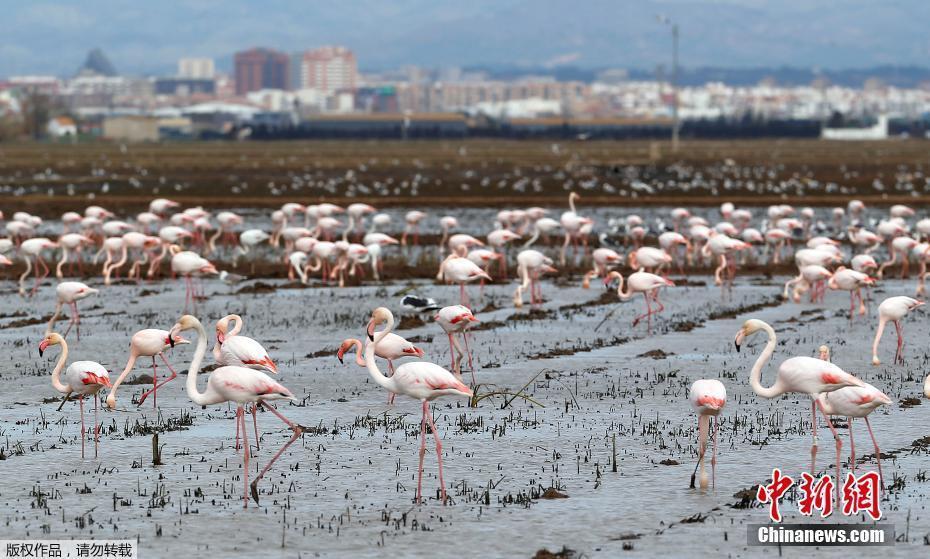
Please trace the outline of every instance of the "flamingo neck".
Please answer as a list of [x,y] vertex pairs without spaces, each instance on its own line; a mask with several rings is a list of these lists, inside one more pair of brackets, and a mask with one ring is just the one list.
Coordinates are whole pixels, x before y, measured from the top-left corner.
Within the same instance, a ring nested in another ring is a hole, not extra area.
[[398,393],[396,380],[392,377],[385,376],[380,370],[375,360],[375,353],[376,347],[393,328],[394,324],[393,315],[388,320],[385,329],[377,333],[373,341],[366,346],[365,351],[365,363],[372,378],[378,385],[393,393]]
[[116,381],[112,386],[107,397],[108,405],[111,401],[115,406],[115,395],[119,386],[121,385],[125,378],[133,368],[138,355],[138,354],[135,348],[131,348],[130,356],[124,369],[119,376]]
[[231,337],[237,335],[241,330],[243,326],[243,321],[240,315],[232,314],[234,315],[230,315],[230,320],[235,322],[234,328],[226,334],[227,337]]
[[198,338],[193,358],[189,366],[186,384],[186,390],[189,398],[197,405],[208,405],[224,401],[213,394],[208,385],[207,391],[202,393],[197,390],[197,377],[207,346],[207,339],[205,330],[200,322],[196,321],[194,329],[196,330]]
[[52,386],[58,391],[62,393],[71,393],[71,388],[61,382],[60,378],[61,372],[66,362],[68,354],[68,347],[66,342],[63,338],[60,343],[61,347],[61,353],[52,374]]
[[762,370],[765,365],[770,359],[775,349],[776,343],[776,334],[770,325],[766,324],[762,327],[766,332],[768,336],[768,341],[762,353],[755,363],[751,371],[750,380],[750,384],[753,391],[758,395],[765,398],[774,398],[784,393],[784,389],[781,386],[780,380],[777,376],[775,383],[770,387],[766,388],[761,383],[761,376]]
[[355,350],[356,358],[356,364],[362,367],[366,367],[366,362],[363,356],[363,345],[360,339],[352,339],[352,344]]
[[575,198],[573,194],[570,194],[569,199],[569,203],[570,209],[572,213],[576,213],[576,209],[574,201]]
[[618,273],[616,276],[618,279],[619,284],[617,289],[617,293],[620,299],[624,301],[630,300],[633,296],[632,287],[627,283],[626,285],[627,289],[625,293],[623,290],[625,283],[623,276]]

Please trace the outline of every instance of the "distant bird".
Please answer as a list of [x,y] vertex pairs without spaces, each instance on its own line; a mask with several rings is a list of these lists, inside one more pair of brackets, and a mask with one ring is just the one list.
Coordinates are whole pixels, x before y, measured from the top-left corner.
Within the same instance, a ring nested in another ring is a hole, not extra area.
[[[461,376],[461,359],[467,354],[470,369],[472,373],[472,379],[474,383],[474,370],[471,353],[468,347],[467,331],[473,324],[479,322],[470,309],[463,305],[453,305],[441,308],[433,318],[448,336],[450,345],[451,368],[457,375]],[[466,344],[464,352],[456,337],[459,333]]]
[[60,345],[62,349],[58,360],[52,373],[52,386],[65,396],[62,405],[73,395],[77,396],[79,401],[81,418],[81,457],[85,458],[85,432],[83,399],[87,396],[94,396],[94,428],[95,458],[97,454],[99,437],[99,425],[97,420],[98,396],[100,389],[110,386],[109,373],[103,366],[98,363],[90,361],[77,361],[71,364],[65,373],[64,383],[61,379],[61,373],[68,356],[68,346],[64,338],[56,333],[49,333],[39,345],[39,351],[40,357],[50,345]]
[[[715,488],[715,474],[717,447],[718,422],[717,418],[726,403],[726,389],[720,381],[713,379],[702,379],[694,382],[691,386],[689,392],[689,400],[698,417],[699,445],[699,456],[696,470],[700,467],[700,489],[706,489],[708,485],[707,475],[704,467],[708,436],[708,432],[710,425],[710,418],[713,417],[714,426],[713,437],[713,452],[711,460],[712,472],[712,483]],[[692,474],[691,487],[694,487],[694,476]]]
[[[624,291],[624,277],[617,271],[612,271],[608,276],[608,281],[618,280],[617,294],[621,301],[628,301],[634,297],[636,293],[643,293],[646,307],[646,312],[634,318],[632,325],[635,327],[642,318],[647,318],[648,327],[651,331],[651,316],[664,311],[664,305],[658,300],[658,290],[663,287],[676,285],[672,281],[651,273],[640,271],[630,274],[625,282],[628,290]],[[653,310],[650,301],[654,302],[658,305],[658,309]]]
[[246,276],[237,274],[223,270],[219,272],[219,279],[228,286],[232,287],[248,279]]
[[415,295],[406,295],[401,299],[400,304],[405,308],[419,312],[432,312],[440,309],[442,307],[432,298],[422,297]]
[[872,350],[872,364],[879,366],[881,362],[877,354],[879,345],[886,323],[890,321],[895,325],[897,336],[897,348],[893,364],[903,364],[903,331],[900,321],[907,313],[925,304],[924,302],[905,296],[896,296],[885,299],[879,306],[879,323],[873,343]]
[[54,313],[47,326],[46,335],[51,333],[64,305],[69,305],[71,309],[71,314],[68,326],[62,337],[66,337],[72,326],[76,327],[78,340],[80,340],[80,319],[77,307],[77,301],[98,293],[98,290],[89,287],[85,284],[81,282],[61,282],[56,288],[57,301]]

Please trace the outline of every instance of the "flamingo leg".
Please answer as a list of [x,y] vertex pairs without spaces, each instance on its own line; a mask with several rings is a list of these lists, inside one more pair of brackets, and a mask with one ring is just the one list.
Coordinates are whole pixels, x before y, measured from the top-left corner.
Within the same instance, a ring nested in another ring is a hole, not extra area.
[[[251,495],[257,504],[259,500],[257,485],[265,474],[288,448],[292,444],[303,434],[303,428],[295,424],[286,418],[272,406],[262,401],[255,402],[253,410],[260,405],[271,411],[283,421],[294,431],[290,439],[285,443],[265,466],[256,477],[251,484]],[[245,429],[244,418],[243,416],[243,429]]]
[[816,457],[818,448],[817,429],[816,406],[816,402],[812,401],[811,407],[812,411],[812,441],[810,453],[811,455],[811,469],[810,471],[812,475],[816,473]]
[[895,320],[894,323],[896,328],[897,338],[897,348],[895,358],[895,364],[904,364],[903,353],[903,333],[902,328],[899,321]]
[[850,467],[854,474],[856,469],[855,449],[855,445],[853,435],[853,420],[852,416],[847,418],[848,424],[849,435],[850,441]]
[[98,406],[99,400],[98,394],[94,393],[94,430],[95,452],[95,460],[98,456],[99,436],[98,410]]
[[252,408],[253,426],[255,436],[256,450],[260,450],[259,443],[259,437],[257,429],[257,404],[253,404]]
[[426,432],[426,417],[428,405],[427,401],[423,399],[422,404],[421,431],[421,443],[419,453],[419,463],[417,481],[416,503],[419,504],[422,502],[422,480],[423,466],[425,454]]
[[469,348],[468,339],[467,333],[463,331],[462,335],[465,345],[468,362],[472,378],[472,384],[475,385],[476,383],[474,373],[474,368],[472,360],[472,355]]
[[827,423],[834,437],[836,446],[836,495],[837,503],[841,502],[840,499],[840,490],[841,456],[842,443],[836,430],[829,417],[826,413],[818,399],[817,404]]
[[250,450],[247,437],[247,432],[245,424],[244,411],[243,407],[240,403],[237,407],[237,421],[239,429],[241,430],[243,442],[243,468],[244,490],[243,498],[244,508],[247,508],[249,499],[249,484],[248,480],[249,468],[249,460]]
[[85,457],[85,431],[84,416],[83,395],[79,400],[80,413],[81,419],[81,451],[82,461]]
[[871,438],[875,449],[875,454],[878,466],[880,482],[883,488],[883,482],[884,478],[882,473],[881,464],[881,452],[879,448],[878,444],[871,427],[868,417],[864,418]]
[[428,404],[426,404],[427,419],[429,420],[430,425],[434,438],[437,457],[440,489],[443,506],[445,505],[447,500],[447,496],[444,484],[443,476],[442,453],[442,444],[434,421],[431,413],[428,408]]
[[237,411],[237,413],[235,422],[236,424],[235,447],[235,450],[239,450],[240,428],[238,413]]
[[[393,405],[396,394],[393,392],[389,392],[388,399],[388,404]],[[389,359],[388,362],[390,374],[392,377],[394,374],[394,370],[393,361]]]
[[714,416],[713,448],[711,463],[712,467],[712,487],[715,488],[715,471],[717,460],[717,433],[719,429],[717,416]]

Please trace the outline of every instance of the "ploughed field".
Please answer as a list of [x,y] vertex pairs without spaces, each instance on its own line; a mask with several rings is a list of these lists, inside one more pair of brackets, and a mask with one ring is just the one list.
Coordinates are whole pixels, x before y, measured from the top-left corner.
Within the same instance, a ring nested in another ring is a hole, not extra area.
[[12,197],[5,210],[23,209],[45,217],[70,209],[74,200],[92,196],[95,202],[116,210],[140,211],[152,197],[165,196],[189,205],[275,207],[289,201],[309,203],[325,199],[330,202],[365,201],[377,206],[401,205],[434,206],[485,206],[490,202],[515,205],[563,205],[568,191],[575,189],[592,204],[717,205],[719,196],[740,205],[794,202],[802,195],[807,205],[843,205],[852,196],[870,203],[920,203],[930,190],[926,175],[930,161],[926,141],[840,142],[785,140],[685,141],[676,155],[666,142],[451,140],[445,141],[354,141],[132,144],[106,143],[80,145],[0,144],[0,193]]
[[[455,302],[459,289],[418,280],[342,288],[305,286],[267,278],[233,287],[208,279],[196,313],[211,332],[212,322],[231,311],[244,316],[247,334],[260,340],[278,362],[281,380],[300,400],[277,408],[309,431],[279,459],[260,485],[260,504],[243,511],[241,457],[234,449],[234,409],[226,405],[195,407],[184,394],[185,373],[158,392],[159,410],[134,404],[147,384],[123,386],[117,411],[101,413],[100,457],[81,461],[77,405],[68,402],[62,409],[48,378],[58,352],[40,358],[36,349],[53,308],[52,285],[46,281],[34,300],[22,300],[9,280],[0,289],[0,389],[0,467],[4,533],[12,537],[139,537],[142,557],[168,557],[192,553],[234,556],[450,556],[466,550],[477,556],[529,557],[541,549],[610,556],[632,551],[652,555],[772,556],[777,550],[746,547],[747,524],[767,522],[767,510],[753,504],[754,485],[766,482],[775,466],[796,478],[809,468],[810,410],[808,398],[789,394],[771,401],[754,396],[747,379],[765,339],[752,339],[736,354],[732,337],[746,318],[760,318],[772,324],[780,338],[773,361],[763,372],[763,384],[770,385],[778,362],[792,355],[814,355],[821,344],[831,346],[834,362],[884,391],[894,402],[872,413],[872,424],[882,448],[887,485],[881,507],[902,541],[883,552],[897,557],[922,553],[930,533],[928,463],[930,404],[921,398],[930,328],[923,311],[904,320],[906,366],[891,365],[895,335],[886,332],[879,368],[869,364],[876,309],[850,325],[846,292],[827,292],[825,305],[784,303],[778,297],[785,277],[743,276],[725,299],[707,276],[694,276],[661,294],[666,310],[647,326],[630,326],[643,301],[620,302],[597,282],[585,291],[577,275],[543,282],[543,305],[515,310],[511,303],[513,283],[470,288],[479,320],[470,337],[479,400],[473,408],[465,398],[438,399],[432,408],[443,444],[445,478],[451,500],[444,508],[438,500],[435,455],[428,437],[424,482],[425,504],[414,506],[419,439],[419,403],[402,397],[389,407],[385,394],[350,357],[341,366],[334,354],[343,338],[362,337],[371,308],[387,304],[398,316],[401,334],[425,350],[427,359],[449,366],[448,339],[431,320],[397,305],[402,290]],[[141,285],[119,283],[82,302],[82,340],[70,335],[71,359],[93,359],[118,374],[126,362],[130,334],[144,327],[170,328],[183,312],[183,286],[166,279]],[[696,419],[686,398],[689,385],[698,378],[720,379],[727,387],[728,403],[721,416],[716,488],[705,492],[688,488],[697,450]],[[260,450],[254,451],[252,476],[291,435],[271,413],[259,413]],[[861,421],[855,424],[860,473],[875,468],[871,444]],[[889,279],[871,292],[874,299],[912,293],[913,282]],[[833,443],[821,420],[818,470],[832,473]],[[167,353],[178,371],[186,370],[194,346],[179,346]],[[787,522],[803,520],[790,496],[781,506]],[[150,372],[141,359],[132,377],[143,383]],[[161,465],[153,465],[153,433],[158,433]],[[836,547],[822,555],[844,557],[850,550]],[[843,427],[845,472],[849,440]]]

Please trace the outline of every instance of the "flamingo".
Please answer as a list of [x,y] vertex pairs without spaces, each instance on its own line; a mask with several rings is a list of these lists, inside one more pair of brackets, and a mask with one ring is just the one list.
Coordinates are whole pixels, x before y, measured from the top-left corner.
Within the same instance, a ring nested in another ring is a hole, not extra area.
[[[195,351],[188,370],[186,389],[188,396],[196,405],[206,406],[230,401],[237,403],[237,433],[242,432],[243,444],[244,509],[248,506],[250,489],[252,498],[259,504],[257,484],[265,474],[293,442],[304,433],[305,428],[289,420],[267,402],[275,400],[298,400],[291,391],[261,371],[237,366],[223,366],[213,371],[208,379],[206,390],[200,393],[197,387],[197,378],[207,346],[207,336],[203,325],[194,316],[184,314],[168,333],[169,341],[174,341],[180,332],[194,329],[198,335]],[[292,436],[279,450],[250,484],[248,480],[250,447],[248,443],[243,405],[250,403],[259,406],[263,406],[283,421],[293,432]]]
[[879,345],[886,323],[890,321],[895,325],[897,336],[897,348],[894,360],[895,364],[904,364],[903,351],[903,332],[900,321],[908,312],[926,304],[922,301],[904,296],[893,296],[885,299],[878,307],[879,315],[879,323],[873,343],[872,350],[872,364],[878,366],[881,362],[877,354]]
[[[235,265],[239,257],[248,255],[251,249],[255,248],[260,244],[267,242],[272,237],[265,232],[259,229],[250,229],[241,233],[239,237],[239,246],[235,255],[233,264]],[[254,273],[254,260],[252,260],[251,267],[251,273]],[[277,245],[275,240],[275,247]]]
[[[43,260],[41,255],[44,250],[57,248],[59,244],[42,237],[38,237],[24,240],[20,246],[20,250],[26,263],[26,269],[19,279],[19,294],[26,297],[26,292],[24,284],[25,280],[32,271],[32,262],[30,258],[35,259],[35,283],[28,296],[31,297],[35,294],[40,284],[49,274],[50,270]],[[40,277],[40,268],[45,268]]]
[[565,239],[560,254],[560,265],[564,266],[566,261],[566,253],[568,245],[571,241],[574,249],[573,255],[577,252],[577,243],[581,230],[582,226],[593,223],[592,219],[579,216],[576,211],[575,203],[580,197],[577,193],[571,192],[569,196],[569,201],[570,211],[564,212],[560,218],[560,224],[565,234]]
[[498,252],[505,256],[499,260],[499,272],[504,279],[507,279],[507,273],[506,250],[507,244],[513,241],[520,239],[520,235],[507,229],[499,229],[487,234],[487,243]]
[[[651,316],[663,311],[664,307],[658,298],[658,290],[663,287],[668,286],[672,287],[676,284],[672,281],[654,274],[642,271],[635,272],[629,275],[626,281],[627,291],[623,292],[624,278],[618,271],[613,271],[608,276],[608,283],[614,279],[618,280],[617,294],[622,301],[628,301],[637,293],[643,293],[647,312],[634,318],[632,325],[635,327],[642,318],[647,318],[648,330],[651,330]],[[650,304],[650,299],[659,305],[659,309],[653,310]]]
[[219,274],[214,265],[196,253],[189,251],[181,251],[174,254],[171,261],[171,266],[172,272],[184,277],[186,286],[185,303],[185,311],[188,307],[188,300],[192,306],[196,307],[196,292],[193,281],[193,275],[208,274],[214,275]]
[[818,406],[834,437],[836,445],[837,499],[839,499],[841,455],[842,443],[834,426],[819,400],[820,394],[854,386],[864,387],[865,383],[832,363],[806,356],[792,357],[782,362],[779,366],[774,384],[765,388],[761,383],[762,369],[770,359],[775,349],[777,342],[775,331],[769,324],[757,319],[748,319],[742,326],[735,336],[734,344],[738,352],[745,339],[760,331],[764,331],[768,337],[767,344],[752,368],[750,375],[750,385],[755,394],[766,399],[772,399],[787,393],[808,394],[811,398],[812,427],[811,472],[816,472],[815,462],[817,452],[816,413]]
[[[450,344],[451,369],[461,377],[461,359],[467,354],[473,382],[475,383],[472,356],[468,344],[467,331],[473,324],[480,322],[467,306],[460,305],[452,305],[441,308],[433,318],[448,336]],[[461,346],[458,342],[457,334],[461,334],[465,344],[465,352],[463,352]]]
[[785,283],[783,294],[783,298],[789,299],[789,289],[792,285],[796,286],[791,297],[796,303],[800,301],[800,295],[813,287],[811,295],[811,302],[816,302],[818,297],[822,300],[824,293],[823,282],[830,279],[834,273],[819,265],[813,264],[802,266],[799,270],[799,275]]
[[[278,370],[276,365],[262,345],[253,339],[239,334],[243,326],[243,320],[239,315],[231,314],[220,319],[216,324],[216,342],[212,351],[216,363],[223,366],[238,366],[251,368],[273,374],[277,374]],[[231,332],[229,328],[229,322],[236,322]]]
[[110,386],[109,373],[101,364],[91,361],[77,361],[71,364],[65,373],[64,383],[61,379],[61,373],[68,356],[68,345],[64,338],[55,332],[46,335],[39,345],[39,353],[41,357],[50,345],[61,345],[61,353],[52,373],[52,386],[59,392],[65,395],[62,405],[74,394],[78,397],[81,419],[81,458],[85,458],[85,433],[83,400],[87,396],[94,396],[94,427],[95,459],[98,453],[99,425],[97,420],[98,400],[98,394],[101,388]]
[[736,261],[735,257],[731,257],[728,264],[727,254],[728,255],[751,248],[749,244],[743,241],[732,238],[722,233],[717,233],[711,235],[708,241],[702,248],[702,254],[705,256],[713,255],[719,257],[719,265],[715,270],[715,285],[720,285],[725,289],[732,289],[733,282],[736,274]]
[[80,319],[77,307],[77,301],[98,293],[98,290],[89,287],[85,284],[81,282],[69,282],[60,282],[56,288],[57,301],[54,313],[47,326],[46,335],[51,333],[64,305],[69,305],[71,309],[71,314],[68,326],[62,337],[66,337],[72,326],[76,327],[78,340],[80,340]]
[[859,311],[860,316],[865,314],[866,310],[861,294],[861,288],[864,286],[870,286],[874,284],[874,280],[865,273],[855,271],[841,266],[834,272],[827,285],[830,289],[837,290],[846,290],[850,292],[850,321],[852,321],[855,313],[855,298],[858,298],[860,306]]
[[[424,358],[424,351],[402,337],[390,332],[376,349],[376,356],[387,360],[392,377],[395,369],[392,361],[406,357]],[[362,367],[366,366],[363,353],[361,340],[349,338],[343,341],[337,353],[337,359],[344,364],[344,356],[349,350],[354,348],[356,353],[356,364]],[[388,403],[393,404],[395,394],[389,391]]]
[[523,305],[522,295],[525,290],[530,289],[531,305],[543,302],[539,280],[540,276],[545,273],[557,273],[558,270],[554,268],[552,259],[533,249],[524,249],[517,255],[517,275],[522,279],[516,290],[513,298],[514,306],[520,309]]
[[598,248],[593,251],[592,255],[593,265],[593,269],[587,272],[584,276],[582,286],[584,289],[588,289],[592,278],[604,276],[606,278],[610,267],[623,261],[622,256],[612,249],[606,248]]
[[[706,489],[708,485],[707,476],[704,467],[704,462],[706,451],[710,418],[713,417],[714,426],[713,439],[713,451],[711,460],[712,472],[712,483],[715,488],[715,474],[717,447],[718,416],[726,404],[726,388],[720,381],[713,379],[699,379],[692,384],[689,391],[689,399],[691,404],[698,416],[699,446],[699,458],[695,469],[700,468],[700,489]],[[694,476],[692,474],[691,487],[694,488]]]
[[185,239],[192,237],[192,233],[181,227],[173,226],[162,227],[159,231],[159,238],[162,244],[162,249],[159,255],[155,256],[150,264],[146,276],[152,279],[160,268],[161,262],[169,253],[173,245],[179,245]]
[[[433,363],[422,361],[406,363],[397,368],[393,376],[387,377],[381,372],[375,360],[375,356],[378,346],[392,330],[394,326],[394,318],[392,313],[382,306],[373,311],[367,329],[369,337],[373,341],[365,348],[365,361],[371,377],[378,385],[391,392],[408,396],[422,402],[421,436],[416,503],[422,503],[422,478],[426,439],[426,426],[428,422],[434,437],[438,464],[440,489],[443,505],[447,500],[442,469],[442,446],[437,428],[429,409],[429,402],[443,396],[464,396],[470,399],[473,395],[472,390],[447,370]],[[376,333],[373,328],[382,323],[386,323],[384,329]]]
[[460,287],[460,301],[462,305],[467,305],[469,298],[464,284],[480,279],[492,281],[492,277],[480,267],[466,257],[456,254],[447,257],[443,262],[441,266],[440,273],[443,279],[449,283],[458,283]]
[[[863,418],[866,424],[875,449],[875,455],[879,472],[880,480],[884,480],[881,465],[881,452],[871,427],[868,416],[881,405],[890,405],[892,402],[890,398],[873,386],[867,383],[862,387],[847,387],[832,392],[819,394],[819,403],[829,416],[842,416],[847,418],[850,442],[850,467],[854,472],[856,468],[855,447],[853,436],[853,418]],[[831,360],[828,346],[821,346],[819,350],[821,359],[825,361]]]
[[883,274],[885,269],[895,264],[900,256],[902,264],[899,278],[908,278],[910,258],[909,260],[910,252],[918,245],[918,241],[910,237],[904,236],[899,236],[894,238],[889,242],[891,255],[890,259],[882,263],[876,274],[878,279],[883,279]]
[[653,247],[640,247],[634,251],[630,252],[627,258],[629,267],[633,269],[643,269],[651,271],[658,271],[659,268],[672,263],[672,258],[664,249]]
[[406,213],[405,218],[406,225],[401,238],[401,246],[406,248],[408,237],[413,236],[413,244],[417,246],[419,238],[419,223],[425,218],[427,214],[421,211],[413,210]]
[[[110,390],[106,400],[107,407],[114,410],[116,406],[116,394],[119,387],[134,367],[136,360],[140,357],[151,357],[153,374],[153,388],[143,394],[138,403],[140,407],[149,394],[153,394],[153,407],[157,407],[157,389],[175,378],[177,374],[165,357],[164,351],[177,345],[190,343],[181,337],[171,337],[168,331],[157,329],[144,329],[135,333],[130,339],[130,354],[125,367]],[[170,377],[159,384],[155,356],[160,357],[171,373]]]
[[[78,262],[79,269],[83,275],[83,260],[80,253],[83,246],[91,244],[92,240],[90,238],[78,233],[67,233],[59,237],[58,242],[62,249],[62,254],[56,269],[56,277],[60,280],[64,278],[63,269],[64,265],[69,262],[71,254],[74,253],[74,260]],[[73,270],[73,261],[69,267],[69,275]]]
[[450,230],[458,228],[459,224],[458,220],[452,216],[444,216],[440,219],[440,223],[443,233],[439,245],[439,252],[440,256],[445,256],[446,244]]

